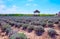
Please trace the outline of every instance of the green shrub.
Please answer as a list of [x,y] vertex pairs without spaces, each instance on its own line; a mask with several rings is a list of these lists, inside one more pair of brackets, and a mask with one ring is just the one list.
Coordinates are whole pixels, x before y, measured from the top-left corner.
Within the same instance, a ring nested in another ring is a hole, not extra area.
[[43,27],[41,26],[35,26],[34,28],[36,35],[41,36],[39,35],[43,35],[41,34],[45,31]]
[[32,32],[32,31],[34,28],[34,26],[29,26],[27,27],[28,31],[28,32]]
[[12,28],[14,26],[16,22],[12,21],[9,22],[9,23],[11,26]]
[[12,23],[10,23],[8,24],[12,26],[10,27],[12,27],[16,24]]
[[57,20],[60,21],[60,19]]
[[41,22],[41,24],[40,22],[41,26],[46,27],[46,22]]
[[22,26],[22,30],[26,30],[29,25],[27,24],[23,24]]
[[2,24],[2,28],[10,28],[12,27],[8,24],[4,24],[3,26]]
[[54,24],[59,24],[59,21],[55,21]]
[[60,29],[60,24],[58,24],[58,28]]
[[48,27],[53,28],[54,27],[52,23],[48,23]]
[[10,39],[27,39],[26,35],[23,33],[16,33],[12,35],[11,34]]
[[17,23],[17,28],[18,28],[22,27],[23,23]]
[[0,22],[0,24],[0,29],[2,26]]
[[6,29],[10,29],[12,27],[8,24],[4,24],[3,26],[2,24],[2,32],[5,32]]
[[36,26],[40,25],[40,22],[35,21],[30,24],[32,25],[36,25]]
[[10,28],[6,28],[5,33],[6,31],[6,35],[10,35],[8,34],[10,33],[12,29]]
[[54,36],[58,33],[53,29],[52,28],[48,30],[48,35],[51,37],[56,37]]
[[50,21],[49,19],[48,23],[48,27],[53,28],[54,26],[53,25],[53,21]]
[[52,20],[48,20],[48,23],[53,23],[53,21]]

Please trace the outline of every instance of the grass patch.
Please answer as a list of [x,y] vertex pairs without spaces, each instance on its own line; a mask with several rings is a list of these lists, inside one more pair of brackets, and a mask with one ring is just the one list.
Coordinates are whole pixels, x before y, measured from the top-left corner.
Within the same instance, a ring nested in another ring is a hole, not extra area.
[[[34,16],[34,14],[0,14],[0,16]],[[55,16],[55,14],[40,14],[37,16]]]

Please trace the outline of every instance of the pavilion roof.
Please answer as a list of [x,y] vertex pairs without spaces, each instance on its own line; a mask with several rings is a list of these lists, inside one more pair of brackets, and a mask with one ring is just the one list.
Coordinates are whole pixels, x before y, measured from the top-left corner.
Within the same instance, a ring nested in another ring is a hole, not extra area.
[[35,10],[34,13],[40,13],[40,11],[39,10]]

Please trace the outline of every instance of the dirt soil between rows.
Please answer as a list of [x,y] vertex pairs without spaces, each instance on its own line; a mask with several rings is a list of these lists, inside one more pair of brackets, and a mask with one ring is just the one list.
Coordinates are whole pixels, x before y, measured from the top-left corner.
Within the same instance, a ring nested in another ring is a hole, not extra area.
[[[29,39],[60,39],[60,30],[56,27],[57,25],[56,24],[54,28],[59,35],[54,38],[51,38],[51,37],[50,38],[47,32],[49,28],[44,28],[45,29],[45,32],[41,36],[37,36],[34,32],[33,30],[31,33],[28,33],[27,30],[26,31],[23,30],[21,28],[19,29],[18,33],[24,33],[27,36],[27,38],[29,38]],[[0,32],[0,39],[9,39],[9,37],[8,36],[1,36],[1,34],[5,34],[5,33],[2,33]],[[18,30],[17,28],[12,27],[13,30]],[[2,31],[0,30],[0,31]]]

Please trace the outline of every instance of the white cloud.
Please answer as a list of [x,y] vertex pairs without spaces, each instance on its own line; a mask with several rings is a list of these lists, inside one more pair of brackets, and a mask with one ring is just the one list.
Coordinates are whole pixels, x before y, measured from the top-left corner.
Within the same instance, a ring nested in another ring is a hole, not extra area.
[[5,5],[0,5],[0,9],[4,9],[5,7]]
[[2,0],[0,0],[0,15],[3,11],[4,13],[4,11],[6,7],[4,4],[4,1]]
[[38,4],[33,4],[33,6],[38,6]]
[[3,13],[6,8],[6,6],[2,4],[1,6],[0,4],[0,14]]
[[26,6],[30,6],[32,4],[28,4],[27,2]]
[[32,3],[34,4],[28,3],[24,5],[26,6],[33,7],[38,6],[38,4]]
[[9,8],[9,6],[7,9],[7,6],[1,5],[0,6],[0,14],[10,14],[14,13],[12,14],[16,13],[20,13],[20,11],[19,7],[18,7],[14,5]]
[[[0,14],[10,14],[21,13],[26,13],[24,12],[29,13],[25,10],[23,10],[19,7],[15,5],[14,5],[10,7],[9,7],[5,5],[3,0],[0,0]],[[31,6],[33,4],[28,3],[30,4],[26,4],[26,6]],[[10,1],[14,1],[12,0],[7,0]],[[28,0],[31,1],[33,0]]]
[[0,9],[5,8],[5,5],[3,0],[0,0]]
[[6,11],[6,13],[17,13],[17,11],[18,7],[14,5],[10,8],[7,8]]
[[27,11],[20,9],[20,7],[19,7],[15,5],[14,5],[10,7],[8,7],[4,5],[0,5],[0,14],[14,14],[19,13],[17,14],[21,13],[25,13],[26,12],[27,14]]

